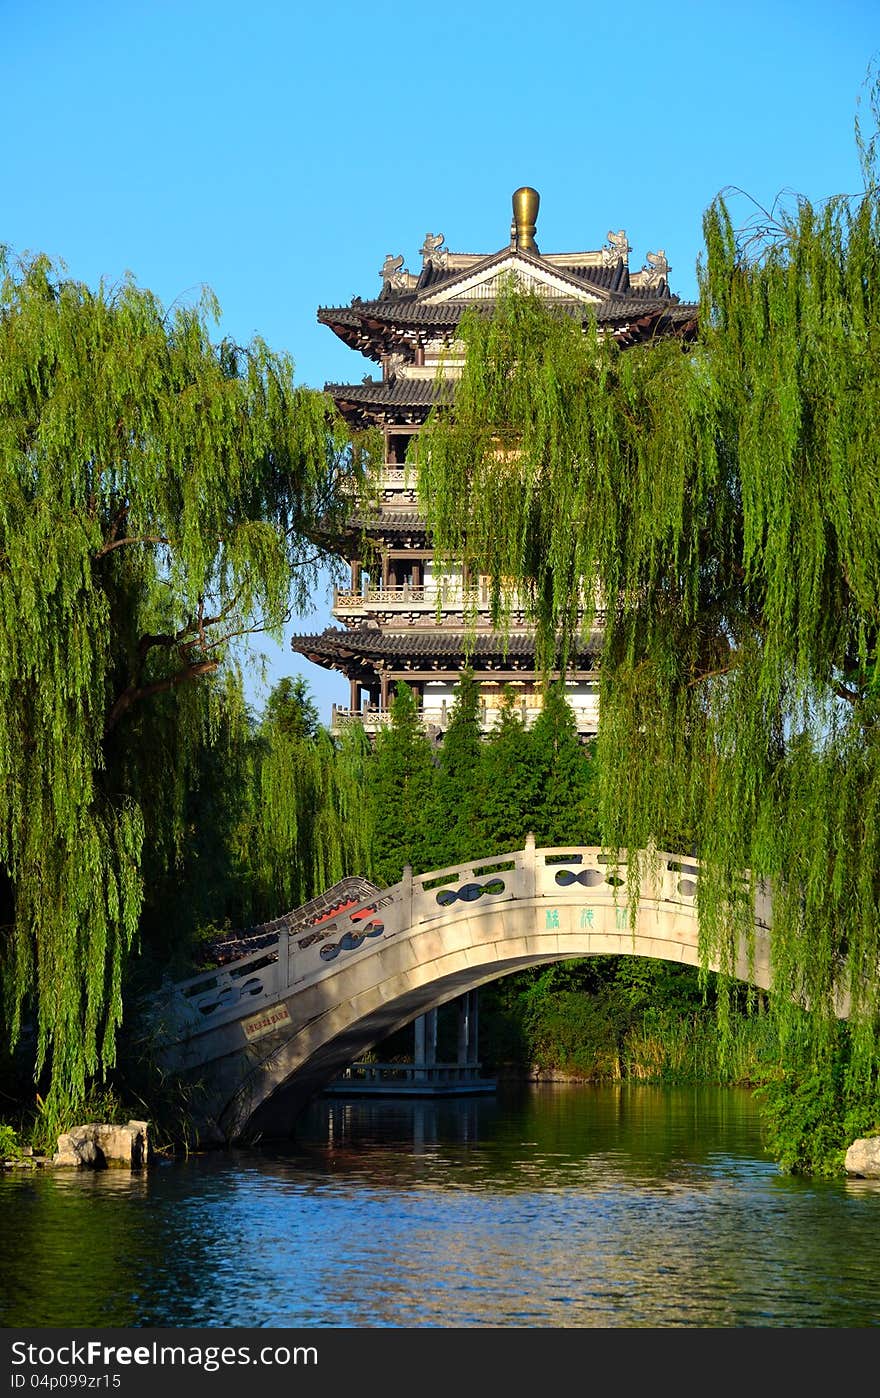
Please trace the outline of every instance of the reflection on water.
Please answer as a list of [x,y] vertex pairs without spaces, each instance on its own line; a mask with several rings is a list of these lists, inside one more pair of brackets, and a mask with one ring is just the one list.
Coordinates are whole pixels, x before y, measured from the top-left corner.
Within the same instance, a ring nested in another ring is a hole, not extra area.
[[757,1108],[750,1093],[735,1090],[565,1086],[501,1091],[497,1099],[319,1101],[300,1118],[290,1144],[192,1157],[135,1177],[124,1173],[6,1175],[0,1179],[0,1323],[5,1326],[623,1327],[873,1326],[880,1322],[874,1271],[880,1232],[880,1190],[872,1181],[797,1181],[781,1175],[761,1147]]

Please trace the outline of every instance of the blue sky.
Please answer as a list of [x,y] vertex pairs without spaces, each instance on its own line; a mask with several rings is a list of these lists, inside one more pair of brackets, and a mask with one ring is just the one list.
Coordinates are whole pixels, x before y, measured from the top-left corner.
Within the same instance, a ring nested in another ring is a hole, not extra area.
[[[0,0],[0,128],[4,132],[1,243],[64,260],[71,274],[92,283],[130,273],[168,302],[210,285],[223,307],[220,333],[246,340],[256,333],[293,355],[300,382],[357,381],[374,368],[316,322],[316,307],[378,293],[384,256],[402,253],[416,271],[425,231],[443,232],[452,250],[493,252],[508,242],[512,190],[529,183],[542,194],[537,237],[545,252],[599,248],[610,229],[627,229],[633,270],[661,246],[667,252],[672,289],[686,299],[695,295],[702,213],[720,189],[739,187],[767,206],[786,188],[816,199],[860,187],[853,123],[869,65],[880,52],[878,0],[760,4],[594,2],[393,4],[141,0]],[[269,675],[306,674],[325,721],[333,701],[347,702],[348,682],[268,646]],[[329,621],[326,593],[293,630],[318,631]]]

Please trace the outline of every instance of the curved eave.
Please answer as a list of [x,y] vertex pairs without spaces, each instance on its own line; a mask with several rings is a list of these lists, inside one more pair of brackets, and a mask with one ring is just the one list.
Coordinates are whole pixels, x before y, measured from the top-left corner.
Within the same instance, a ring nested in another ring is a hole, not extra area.
[[[514,659],[535,665],[535,640],[533,632],[484,632],[444,631],[434,627],[417,628],[404,632],[391,632],[372,626],[365,625],[347,630],[330,627],[317,634],[292,636],[291,649],[318,665],[339,670],[353,678],[373,673],[379,665],[388,668],[394,664],[420,660],[451,663],[445,668],[452,668],[466,662],[483,669],[488,663],[503,665]],[[578,668],[589,668],[595,661],[600,649],[600,633],[594,632],[588,640],[577,644],[572,662]]]
[[[397,304],[392,297],[388,302],[364,303],[347,307],[321,307],[317,314],[318,322],[326,325],[349,346],[378,363],[387,355],[397,352],[412,362],[416,348],[432,341],[454,339],[461,317],[466,310],[482,310],[490,314],[495,302],[466,301],[427,305],[409,299]],[[585,325],[592,316],[622,344],[628,345],[659,334],[691,334],[696,330],[697,304],[679,302],[675,296],[644,292],[610,296],[602,303],[554,302],[573,316],[581,316]]]

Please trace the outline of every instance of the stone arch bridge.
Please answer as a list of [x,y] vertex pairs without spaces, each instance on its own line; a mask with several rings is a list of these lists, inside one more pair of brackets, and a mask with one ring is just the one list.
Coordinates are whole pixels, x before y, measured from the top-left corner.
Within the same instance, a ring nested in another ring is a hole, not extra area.
[[[160,1063],[190,1082],[196,1135],[203,1143],[288,1135],[297,1112],[352,1061],[418,1016],[506,974],[535,965],[591,955],[629,954],[699,966],[697,897],[699,865],[663,852],[638,855],[640,900],[631,918],[626,892],[628,869],[593,847],[536,848],[531,838],[522,850],[405,879],[391,888],[370,892],[328,919],[290,931],[283,923],[271,942],[212,971],[162,989],[152,1024]],[[755,903],[753,945],[739,948],[736,976],[764,989],[770,988],[770,902],[760,893]]]

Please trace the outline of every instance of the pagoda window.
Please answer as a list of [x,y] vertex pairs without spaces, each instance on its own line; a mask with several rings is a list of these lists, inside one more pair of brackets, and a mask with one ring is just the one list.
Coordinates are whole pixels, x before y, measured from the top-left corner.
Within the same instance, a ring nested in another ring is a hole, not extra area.
[[413,436],[412,432],[389,431],[386,436],[386,456],[387,464],[392,467],[402,467],[406,462],[407,451]]
[[416,585],[414,574],[418,567],[417,563],[409,560],[392,559],[388,561],[386,576],[386,586],[390,588],[396,588]]

